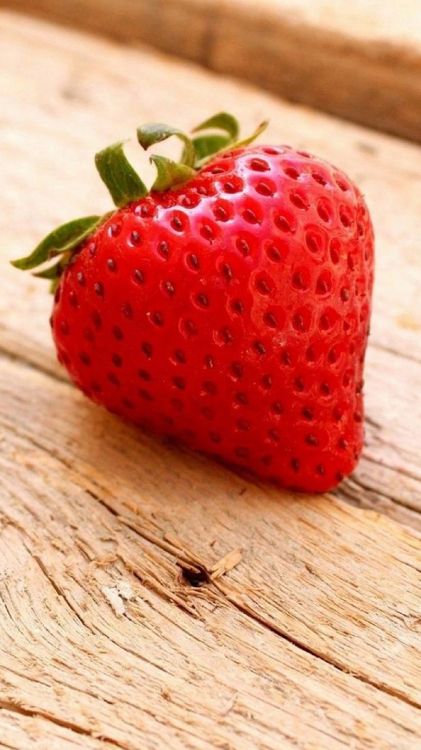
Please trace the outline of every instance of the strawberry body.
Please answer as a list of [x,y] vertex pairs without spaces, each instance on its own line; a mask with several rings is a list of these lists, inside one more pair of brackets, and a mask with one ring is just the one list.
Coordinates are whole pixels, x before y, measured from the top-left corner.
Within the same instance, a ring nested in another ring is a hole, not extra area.
[[182,187],[140,199],[113,213],[82,245],[63,274],[55,296],[52,326],[59,359],[84,393],[113,412],[155,433],[173,436],[192,447],[287,486],[306,491],[324,491],[334,486],[353,469],[362,448],[363,430],[362,376],[369,322],[373,269],[373,234],[370,219],[360,192],[343,173],[321,160],[287,147],[249,146],[216,157]]

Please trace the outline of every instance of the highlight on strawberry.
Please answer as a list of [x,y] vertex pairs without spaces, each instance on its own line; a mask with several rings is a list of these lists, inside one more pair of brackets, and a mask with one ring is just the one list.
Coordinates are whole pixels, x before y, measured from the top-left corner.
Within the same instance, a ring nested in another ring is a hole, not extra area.
[[54,297],[51,325],[58,357],[77,386],[96,403],[156,434],[173,436],[186,445],[286,487],[315,493],[331,489],[354,469],[363,445],[363,366],[369,328],[373,274],[373,228],[362,194],[345,174],[322,159],[288,146],[256,145],[253,140],[266,128],[264,122],[250,138],[240,139],[237,119],[221,112],[196,127],[191,135],[161,123],[139,127],[136,138],[145,150],[174,135],[181,141],[182,151],[179,162],[154,153],[156,179],[149,191],[126,157],[121,141],[97,153],[95,165],[117,208],[103,216],[93,215],[70,221],[49,234],[30,255],[13,263],[18,269],[37,269],[34,275],[51,281]]

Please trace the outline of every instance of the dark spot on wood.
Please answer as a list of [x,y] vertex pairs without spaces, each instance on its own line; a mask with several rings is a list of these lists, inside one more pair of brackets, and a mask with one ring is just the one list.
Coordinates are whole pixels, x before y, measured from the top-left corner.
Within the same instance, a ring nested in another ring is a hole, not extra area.
[[183,581],[189,585],[195,588],[200,587],[209,582],[210,578],[208,573],[205,568],[200,565],[196,564],[191,564],[191,565],[181,561],[179,563],[181,570],[181,576]]

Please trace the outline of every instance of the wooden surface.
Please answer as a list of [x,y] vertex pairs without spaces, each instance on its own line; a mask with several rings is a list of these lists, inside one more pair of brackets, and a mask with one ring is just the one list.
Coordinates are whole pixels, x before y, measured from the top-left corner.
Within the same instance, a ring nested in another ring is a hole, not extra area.
[[293,101],[303,103],[369,126],[421,142],[421,3],[416,0],[267,0],[132,0],[0,0],[0,4],[22,9],[131,42],[146,42],[166,52],[193,60],[218,72],[236,75]]
[[[420,303],[421,152],[418,147],[305,110],[282,104],[272,97],[151,52],[133,50],[4,12],[0,17],[2,211],[0,217],[0,580],[0,746],[20,750],[128,749],[321,750],[416,750],[421,730],[420,591],[421,469],[420,465],[421,315]],[[374,317],[366,371],[367,443],[358,471],[331,496],[303,497],[249,482],[207,460],[152,439],[92,405],[70,385],[55,360],[47,322],[51,302],[42,283],[11,268],[5,261],[22,253],[54,225],[73,216],[106,209],[109,204],[93,168],[93,151],[131,133],[142,120],[165,119],[188,127],[218,108],[233,108],[248,128],[270,115],[269,142],[290,142],[325,156],[346,169],[365,191],[377,231],[377,276]],[[203,586],[192,587],[192,566],[199,570]]]

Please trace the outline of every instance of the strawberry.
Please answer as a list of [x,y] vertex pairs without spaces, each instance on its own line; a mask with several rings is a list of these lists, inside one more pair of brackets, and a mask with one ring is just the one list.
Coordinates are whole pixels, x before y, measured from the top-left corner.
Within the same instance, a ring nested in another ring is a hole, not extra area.
[[33,268],[56,256],[59,260],[36,275],[53,280],[55,295],[51,324],[59,361],[65,366],[74,382],[86,395],[113,412],[157,434],[173,436],[189,446],[288,487],[314,492],[329,490],[353,470],[361,450],[363,435],[363,366],[369,325],[373,271],[373,230],[360,190],[340,171],[323,160],[291,147],[251,145],[253,137],[238,143],[238,124],[232,116],[222,113],[201,124],[192,138],[164,124],[139,127],[138,140],[144,149],[175,134],[184,143],[181,162],[153,155],[158,174],[150,194],[125,156],[121,142],[97,154],[95,163],[118,208],[104,217],[92,216],[70,222],[51,233],[29,257],[14,262],[20,268]]

